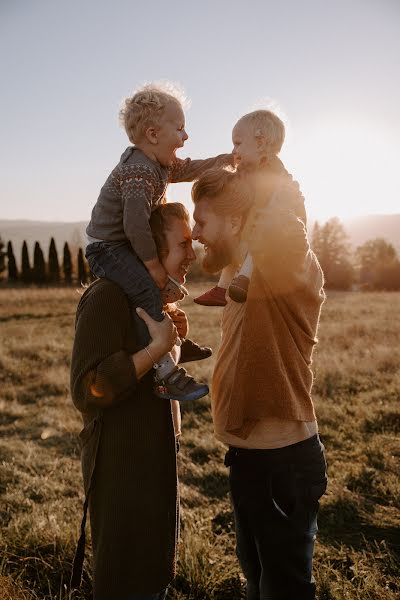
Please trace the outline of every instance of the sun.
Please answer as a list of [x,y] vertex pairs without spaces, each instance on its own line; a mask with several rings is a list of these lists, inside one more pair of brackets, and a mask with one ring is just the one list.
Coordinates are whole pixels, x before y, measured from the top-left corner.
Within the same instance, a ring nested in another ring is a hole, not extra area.
[[393,134],[386,125],[382,126],[356,116],[352,119],[341,117],[319,118],[297,131],[295,137],[282,152],[282,158],[293,170],[294,177],[298,179],[306,199],[307,211],[315,218],[322,220],[335,216],[345,219],[360,215],[392,213],[400,212],[398,185],[396,174],[400,159],[399,144],[395,142]]

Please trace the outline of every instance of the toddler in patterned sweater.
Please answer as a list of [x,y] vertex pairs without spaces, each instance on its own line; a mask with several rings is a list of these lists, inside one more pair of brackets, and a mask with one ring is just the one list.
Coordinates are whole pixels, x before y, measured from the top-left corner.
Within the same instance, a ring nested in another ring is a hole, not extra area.
[[[120,116],[128,136],[133,145],[127,148],[102,188],[92,213],[90,222],[86,230],[88,241],[86,257],[93,273],[99,277],[105,277],[121,286],[125,292],[133,309],[132,313],[140,332],[139,343],[146,348],[150,340],[146,325],[138,316],[135,309],[140,306],[155,320],[160,321],[165,318],[163,305],[182,299],[187,292],[179,283],[171,279],[159,261],[149,222],[152,213],[158,206],[166,201],[165,195],[168,182],[194,181],[208,168],[225,166],[232,163],[232,155],[228,154],[205,160],[178,159],[175,152],[183,146],[188,137],[185,128],[185,117],[179,95],[171,86],[165,88],[151,84],[145,86],[125,100]],[[155,392],[157,396],[169,399],[192,400],[202,397],[208,393],[208,386],[197,382],[182,368],[178,368],[173,357],[175,353],[168,353],[155,366]],[[192,344],[191,350],[198,348],[198,358],[205,357],[197,345]]]

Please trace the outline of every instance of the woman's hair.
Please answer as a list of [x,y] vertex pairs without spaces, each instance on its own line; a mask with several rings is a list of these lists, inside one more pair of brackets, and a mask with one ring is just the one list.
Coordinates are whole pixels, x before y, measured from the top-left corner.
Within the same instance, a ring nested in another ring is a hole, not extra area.
[[239,172],[235,172],[225,169],[210,169],[203,174],[194,184],[192,188],[192,197],[194,204],[205,198],[210,199],[212,208],[215,213],[222,216],[228,215],[237,216],[246,216],[252,205],[253,201],[251,189],[249,185]]
[[157,126],[165,108],[169,103],[174,102],[182,107],[186,102],[184,92],[169,82],[167,83],[147,84],[135,91],[133,95],[124,99],[122,108],[119,113],[121,123],[124,127],[130,141],[134,144],[139,142],[148,127]]
[[285,137],[285,128],[284,124],[280,118],[270,110],[264,110],[260,109],[249,113],[240,118],[237,124],[240,123],[250,127],[255,137],[264,137],[266,142],[266,147],[267,157],[271,158],[279,153],[282,147]]
[[168,202],[159,206],[152,212],[149,223],[156,246],[159,259],[165,257],[168,253],[167,237],[165,233],[170,227],[173,219],[183,220],[190,228],[190,216],[188,211],[183,204],[175,202],[171,203]]

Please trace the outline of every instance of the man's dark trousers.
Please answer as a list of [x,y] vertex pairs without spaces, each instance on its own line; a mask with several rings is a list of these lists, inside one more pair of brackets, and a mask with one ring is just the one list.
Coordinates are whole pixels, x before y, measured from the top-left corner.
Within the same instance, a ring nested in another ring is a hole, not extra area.
[[316,435],[306,440],[283,448],[267,450],[254,450],[231,447],[225,456],[225,464],[230,467],[230,486],[235,519],[238,558],[247,582],[247,600],[311,600],[315,598],[315,583],[312,574],[312,560],[317,528],[317,515],[320,497],[325,493],[327,483],[325,453],[320,438]]

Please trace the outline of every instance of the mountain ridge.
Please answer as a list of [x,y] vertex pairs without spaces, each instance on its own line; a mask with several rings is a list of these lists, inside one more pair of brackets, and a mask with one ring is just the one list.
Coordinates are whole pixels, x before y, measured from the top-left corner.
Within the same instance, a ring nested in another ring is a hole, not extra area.
[[[0,219],[0,236],[5,244],[10,240],[13,245],[15,255],[18,261],[21,251],[22,244],[25,239],[31,256],[34,244],[38,240],[46,256],[51,237],[54,237],[58,253],[62,252],[64,243],[68,242],[72,251],[85,246],[85,237],[86,221],[65,222],[61,221],[49,221],[21,219]],[[349,237],[353,249],[371,239],[382,237],[395,246],[396,250],[400,256],[400,213],[385,215],[366,215],[345,220],[341,220]],[[310,235],[315,220],[309,223],[309,229]],[[324,221],[319,221],[321,225]]]

